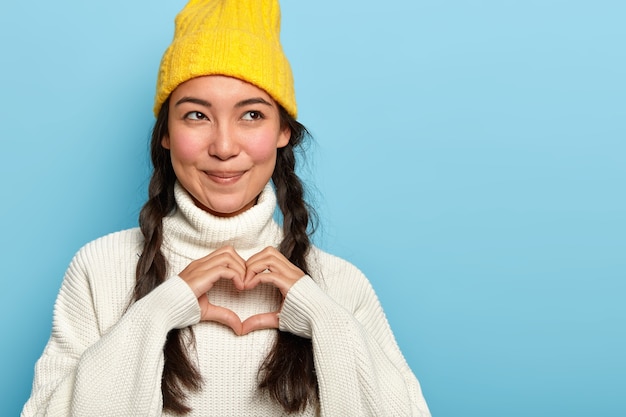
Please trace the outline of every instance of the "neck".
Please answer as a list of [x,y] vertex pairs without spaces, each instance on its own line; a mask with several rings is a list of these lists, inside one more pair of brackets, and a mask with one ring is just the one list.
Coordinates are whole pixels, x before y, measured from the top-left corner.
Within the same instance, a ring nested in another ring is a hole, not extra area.
[[243,257],[245,253],[253,254],[268,246],[278,246],[282,238],[282,232],[273,217],[276,206],[276,198],[273,188],[268,184],[259,196],[256,204],[244,212],[232,217],[220,217],[203,210],[195,205],[193,199],[180,184],[176,183],[174,191],[177,207],[174,213],[164,219],[164,246],[171,250],[191,259],[197,259],[221,247],[228,245],[233,246]]

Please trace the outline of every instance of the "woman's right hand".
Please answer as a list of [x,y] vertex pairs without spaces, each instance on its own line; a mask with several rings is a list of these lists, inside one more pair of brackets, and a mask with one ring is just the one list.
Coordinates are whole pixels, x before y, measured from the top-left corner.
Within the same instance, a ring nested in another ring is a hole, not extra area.
[[228,326],[238,335],[242,335],[242,324],[240,319],[232,310],[219,306],[210,303],[207,293],[219,279],[230,279],[237,290],[244,290],[244,279],[246,272],[246,263],[231,246],[225,246],[204,257],[191,262],[179,275],[190,287],[196,296],[201,310],[201,321],[214,321]]

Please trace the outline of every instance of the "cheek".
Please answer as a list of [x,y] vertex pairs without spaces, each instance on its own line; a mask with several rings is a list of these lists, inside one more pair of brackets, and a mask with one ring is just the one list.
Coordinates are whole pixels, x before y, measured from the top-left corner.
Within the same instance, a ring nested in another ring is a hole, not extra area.
[[265,136],[260,136],[253,140],[248,142],[247,146],[247,152],[250,157],[258,163],[266,162],[275,160],[276,156],[277,148],[276,141],[276,137],[271,135]]
[[196,140],[192,137],[177,136],[173,136],[170,140],[170,151],[173,162],[186,163],[190,163],[194,161],[202,150],[202,145],[201,141]]

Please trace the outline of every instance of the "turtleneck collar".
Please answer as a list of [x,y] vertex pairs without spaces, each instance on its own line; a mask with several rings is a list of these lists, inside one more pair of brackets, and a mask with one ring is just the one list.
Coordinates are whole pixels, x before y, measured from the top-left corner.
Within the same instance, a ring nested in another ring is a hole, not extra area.
[[177,209],[170,215],[163,220],[164,232],[164,246],[169,250],[190,259],[198,259],[225,245],[232,245],[244,259],[268,246],[278,246],[282,238],[282,232],[279,225],[275,222],[273,217],[276,206],[276,196],[272,186],[268,183],[263,190],[258,199],[257,204],[248,210],[236,216],[227,218],[213,215],[197,207],[186,190],[177,182],[174,190]]

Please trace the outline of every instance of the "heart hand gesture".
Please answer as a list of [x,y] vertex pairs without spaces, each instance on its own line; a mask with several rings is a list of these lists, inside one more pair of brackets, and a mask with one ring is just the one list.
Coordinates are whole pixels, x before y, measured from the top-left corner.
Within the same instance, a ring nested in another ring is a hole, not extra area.
[[229,327],[238,335],[244,335],[256,330],[272,328],[278,328],[278,311],[262,313],[254,315],[241,322],[240,318],[230,309],[210,303],[207,294],[219,279],[230,279],[238,290],[242,291],[255,288],[258,284],[270,284],[278,288],[284,298],[293,284],[305,275],[303,271],[296,267],[276,249],[272,247],[268,247],[245,261],[240,257],[232,247],[225,246],[204,257],[190,263],[179,275],[190,287],[198,299],[201,310],[201,320],[218,322]]

